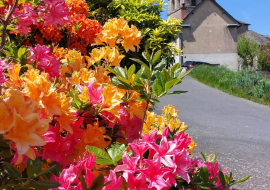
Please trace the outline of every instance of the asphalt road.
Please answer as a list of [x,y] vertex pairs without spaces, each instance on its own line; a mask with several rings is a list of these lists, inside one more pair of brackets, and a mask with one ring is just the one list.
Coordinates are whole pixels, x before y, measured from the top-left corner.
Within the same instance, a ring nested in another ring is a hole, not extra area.
[[181,84],[175,86],[173,90],[179,90],[188,91],[187,93],[178,95],[172,95],[161,98],[161,102],[156,105],[156,113],[161,115],[161,110],[166,105],[170,104],[176,107],[179,111],[179,119],[185,122],[189,127],[188,132],[194,139],[198,145],[195,151],[196,157],[202,150],[206,155],[215,152],[217,155],[217,159],[223,168],[229,167],[238,179],[248,175],[252,175],[248,182],[235,186],[236,189],[247,190],[270,190],[270,107],[262,105],[246,100],[232,96],[215,89],[202,84],[188,76],[186,76]]

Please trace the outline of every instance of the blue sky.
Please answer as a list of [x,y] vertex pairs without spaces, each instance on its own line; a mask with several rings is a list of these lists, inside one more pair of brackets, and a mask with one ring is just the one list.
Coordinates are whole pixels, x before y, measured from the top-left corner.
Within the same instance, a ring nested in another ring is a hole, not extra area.
[[[230,14],[236,19],[251,24],[249,27],[250,30],[253,30],[261,34],[270,36],[270,0],[217,0],[218,3]],[[167,7],[166,5],[166,9],[161,15],[163,19],[167,19]],[[164,1],[167,3],[167,0]]]

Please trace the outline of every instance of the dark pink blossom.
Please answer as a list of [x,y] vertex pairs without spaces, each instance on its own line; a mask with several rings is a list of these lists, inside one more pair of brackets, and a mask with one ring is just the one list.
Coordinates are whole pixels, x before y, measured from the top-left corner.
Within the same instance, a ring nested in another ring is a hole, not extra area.
[[104,190],[119,190],[123,182],[123,180],[121,176],[118,179],[114,170],[110,170],[110,172],[109,177],[105,176],[104,179],[105,179],[105,183],[108,183],[106,182],[111,181],[111,183],[101,189]]
[[68,23],[69,19],[68,16],[69,10],[65,2],[60,2],[58,1],[52,6],[48,8],[48,12],[45,16],[44,20],[44,25],[46,26],[50,24],[56,28],[57,28],[57,24],[58,24],[62,26],[67,23]]
[[98,87],[97,89],[93,86],[95,82],[96,81],[91,81],[93,82],[89,82],[86,87],[87,87],[87,90],[88,96],[91,102],[94,106],[96,106],[101,103],[102,103],[104,98],[103,95],[103,91],[104,87],[102,86]]

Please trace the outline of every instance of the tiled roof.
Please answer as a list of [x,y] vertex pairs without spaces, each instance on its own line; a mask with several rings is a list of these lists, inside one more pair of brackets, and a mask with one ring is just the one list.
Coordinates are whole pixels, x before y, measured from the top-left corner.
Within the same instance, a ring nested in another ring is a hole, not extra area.
[[239,35],[238,34],[238,38],[243,37],[249,38],[255,41],[260,45],[265,45],[269,43],[270,43],[270,38],[266,36],[260,34],[252,30],[249,30],[245,32]]

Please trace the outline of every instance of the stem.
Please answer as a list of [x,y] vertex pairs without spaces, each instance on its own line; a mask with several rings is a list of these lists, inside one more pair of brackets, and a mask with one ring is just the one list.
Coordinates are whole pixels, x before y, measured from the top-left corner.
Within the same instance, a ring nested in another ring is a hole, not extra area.
[[10,5],[9,10],[4,20],[1,19],[1,22],[3,26],[2,33],[1,44],[0,48],[0,52],[5,48],[6,38],[6,31],[8,23],[8,22],[10,18],[13,13],[14,12],[19,0],[16,0],[12,8]]
[[143,122],[141,128],[140,135],[140,139],[142,136],[143,126],[145,122],[146,115],[147,109],[148,111],[148,106],[150,102],[150,100],[147,100],[147,104],[146,107],[143,118]]
[[16,19],[22,16],[31,12],[35,11],[38,7],[35,7],[35,8],[27,12],[21,14],[15,17],[11,18],[11,20]]

